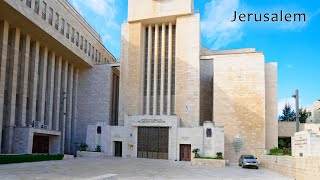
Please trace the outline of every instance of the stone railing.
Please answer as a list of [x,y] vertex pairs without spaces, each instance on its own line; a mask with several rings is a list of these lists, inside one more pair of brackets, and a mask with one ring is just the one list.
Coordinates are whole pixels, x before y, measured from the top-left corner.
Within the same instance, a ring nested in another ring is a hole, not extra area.
[[294,178],[298,180],[315,180],[320,179],[320,157],[303,157],[281,156],[275,156],[263,155],[260,161],[261,166],[263,167],[284,175],[287,176]]

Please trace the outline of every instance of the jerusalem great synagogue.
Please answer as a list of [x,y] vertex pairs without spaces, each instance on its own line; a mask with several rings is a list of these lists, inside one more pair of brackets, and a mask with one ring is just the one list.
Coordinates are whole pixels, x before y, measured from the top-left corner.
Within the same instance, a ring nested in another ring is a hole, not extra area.
[[277,63],[265,63],[264,54],[253,49],[211,50],[201,45],[200,24],[200,14],[194,12],[193,0],[172,0],[168,1],[148,0],[128,0],[128,20],[122,25],[121,48],[121,57],[118,61],[102,44],[101,37],[66,0],[52,1],[19,1],[5,0],[0,2],[0,30],[0,52],[1,68],[0,99],[1,153],[8,154],[48,153],[55,154],[70,154],[75,155],[81,143],[87,143],[89,150],[94,150],[96,146],[101,146],[101,151],[110,156],[119,156],[125,158],[141,158],[164,159],[175,161],[189,161],[193,159],[192,150],[199,149],[202,156],[215,156],[217,152],[222,152],[224,159],[235,162],[241,154],[252,154],[259,157],[278,143],[277,102]]

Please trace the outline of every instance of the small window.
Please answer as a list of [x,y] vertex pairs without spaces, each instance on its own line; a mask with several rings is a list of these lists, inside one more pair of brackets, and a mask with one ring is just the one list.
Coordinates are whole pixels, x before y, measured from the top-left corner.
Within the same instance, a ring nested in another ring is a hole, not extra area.
[[97,129],[97,134],[101,134],[101,126],[98,126]]
[[46,16],[47,6],[46,2],[43,1],[42,4],[42,17],[45,21],[46,20]]
[[35,0],[35,4],[34,11],[35,13],[39,14],[39,0]]
[[90,58],[91,54],[91,44],[89,43],[88,55]]
[[71,26],[67,23],[66,35],[67,39],[69,39],[70,27]]
[[74,43],[74,38],[75,30],[76,29],[72,28],[71,37],[71,42]]
[[31,8],[32,0],[27,0],[26,3],[26,5],[30,8]]
[[48,21],[51,26],[53,22],[53,10],[50,6],[49,11],[49,20]]
[[80,49],[83,50],[83,36],[81,36],[80,43]]
[[92,60],[94,60],[94,56],[95,50],[94,52],[94,47],[92,45]]
[[85,38],[84,51],[86,54],[87,52],[87,40]]
[[77,32],[76,35],[76,45],[78,48],[79,44],[79,32]]
[[206,137],[212,137],[212,129],[211,128],[207,128],[206,131]]
[[65,25],[65,21],[62,17],[61,22],[61,28],[60,33],[63,34],[64,34]]
[[55,18],[55,29],[58,30],[59,30],[59,15],[60,14],[56,13]]
[[95,52],[95,60],[97,63],[97,57],[98,53],[97,55],[97,49]]

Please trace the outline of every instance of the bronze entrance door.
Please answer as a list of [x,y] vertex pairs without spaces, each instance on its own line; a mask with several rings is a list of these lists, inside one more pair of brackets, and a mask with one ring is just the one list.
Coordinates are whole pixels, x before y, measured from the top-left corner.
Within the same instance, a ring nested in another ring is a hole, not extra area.
[[191,161],[191,145],[189,144],[180,144],[180,161]]
[[167,127],[139,127],[138,130],[138,148],[137,157],[140,158],[163,159],[168,159],[168,152],[169,128]]

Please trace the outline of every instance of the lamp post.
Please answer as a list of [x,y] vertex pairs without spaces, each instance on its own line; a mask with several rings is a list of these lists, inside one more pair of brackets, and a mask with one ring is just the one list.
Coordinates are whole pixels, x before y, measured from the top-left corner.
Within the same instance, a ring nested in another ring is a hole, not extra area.
[[299,126],[300,126],[300,122],[299,119],[300,115],[299,110],[300,112],[299,107],[299,92],[300,91],[296,90],[294,95],[291,96],[294,98],[295,98],[295,104],[296,112],[295,110],[296,114],[296,132],[299,132],[300,131]]

